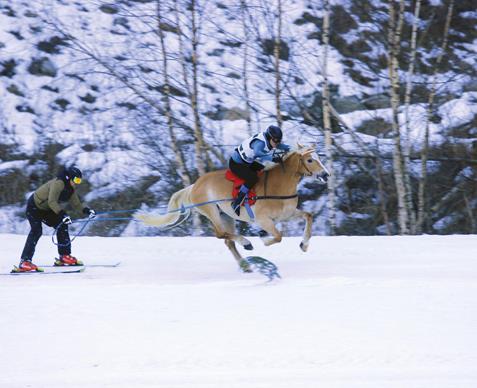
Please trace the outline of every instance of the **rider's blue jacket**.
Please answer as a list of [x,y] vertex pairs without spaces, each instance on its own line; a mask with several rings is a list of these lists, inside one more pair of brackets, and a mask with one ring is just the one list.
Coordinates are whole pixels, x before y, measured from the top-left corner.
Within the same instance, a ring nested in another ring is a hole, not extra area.
[[[249,164],[255,161],[261,162],[272,161],[273,153],[274,149],[270,148],[267,140],[266,140],[264,132],[261,132],[247,139],[238,146],[233,152],[231,157],[236,163],[243,164]],[[290,151],[290,146],[283,143],[279,143],[276,148],[283,151],[288,152]]]

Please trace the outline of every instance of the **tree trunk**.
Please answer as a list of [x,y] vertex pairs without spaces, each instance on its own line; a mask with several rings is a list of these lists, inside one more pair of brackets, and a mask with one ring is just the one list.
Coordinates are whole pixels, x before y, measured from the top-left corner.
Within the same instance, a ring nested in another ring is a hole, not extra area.
[[396,15],[394,1],[391,1],[389,9],[389,22],[388,41],[389,45],[388,60],[388,68],[390,83],[390,90],[392,114],[392,124],[394,144],[393,153],[393,164],[398,206],[398,221],[400,234],[409,234],[408,221],[408,212],[406,206],[406,189],[404,181],[405,171],[403,160],[400,131],[398,114],[400,105],[399,90],[398,58],[404,12],[404,0],[400,0],[399,14]]
[[163,75],[165,107],[165,116],[166,116],[169,133],[171,140],[171,146],[174,154],[178,174],[181,178],[184,186],[187,186],[191,184],[191,178],[188,174],[182,151],[177,145],[177,141],[174,128],[170,97],[170,85],[168,68],[167,49],[165,43],[165,39],[164,32],[161,28],[162,19],[161,0],[157,0],[156,4],[157,14],[157,21],[158,27],[157,29],[160,40],[162,52]]
[[427,164],[429,145],[430,120],[434,109],[434,100],[436,92],[437,73],[447,46],[448,37],[453,10],[454,0],[451,0],[449,6],[444,29],[441,50],[437,58],[432,79],[426,113],[427,113],[426,124],[424,136],[424,141],[421,153],[421,175],[419,183],[418,202],[418,210],[417,233],[422,233],[426,219],[426,198],[427,170]]
[[381,212],[383,219],[383,221],[386,227],[386,231],[388,236],[392,235],[392,232],[389,220],[389,216],[387,211],[385,190],[381,158],[377,156],[376,161],[376,165],[378,177],[378,192]]
[[204,160],[204,142],[199,111],[198,102],[199,98],[198,79],[198,28],[196,20],[197,15],[196,4],[196,0],[191,0],[190,3],[192,22],[192,78],[192,83],[191,106],[193,111],[194,121],[195,149],[195,161],[199,176],[205,175],[206,170]]
[[247,4],[246,0],[241,0],[240,4],[241,6],[242,25],[244,41],[243,44],[244,48],[243,52],[242,73],[243,87],[244,91],[245,103],[245,109],[247,116],[246,120],[247,124],[247,131],[250,137],[253,135],[253,131],[251,123],[252,110],[251,106],[251,102],[249,92],[249,78],[248,69],[249,55],[248,51],[250,42],[249,28],[246,21],[247,9]]
[[407,174],[405,174],[406,200],[406,206],[408,210],[409,217],[410,231],[411,234],[416,234],[416,214],[413,203],[412,187],[409,170],[411,163],[410,156],[411,152],[410,125],[410,115],[409,113],[411,100],[412,86],[412,80],[414,73],[416,53],[417,31],[421,4],[421,0],[417,0],[415,7],[414,16],[412,25],[411,46],[411,51],[409,67],[407,78],[405,94],[405,124],[404,149],[404,165],[407,166]]
[[[198,176],[205,175],[204,150],[204,144],[202,135],[198,104],[198,31],[196,23],[196,0],[191,0],[188,9],[191,15],[191,21],[192,35],[191,39],[192,55],[191,59],[192,65],[192,80],[189,80],[189,75],[187,67],[186,54],[183,38],[182,26],[181,26],[178,0],[175,0],[175,14],[178,31],[179,46],[181,58],[181,64],[184,82],[193,115],[194,150],[194,163],[196,167]],[[197,212],[192,212],[193,235],[200,235],[202,231],[200,218]]]
[[335,178],[333,166],[332,134],[331,130],[330,109],[330,97],[327,71],[328,59],[329,37],[329,0],[324,0],[324,7],[323,30],[323,63],[322,67],[323,77],[323,122],[325,138],[325,151],[327,159],[327,168],[330,174],[327,184],[328,188],[327,203],[329,230],[329,235],[335,235],[336,231],[336,209],[335,186]]
[[280,46],[282,34],[282,0],[278,0],[278,23],[277,32],[275,37],[274,52],[274,61],[275,83],[275,99],[276,117],[278,125],[281,126],[283,121],[281,114],[281,84],[280,61]]
[[476,220],[473,213],[473,209],[468,198],[466,194],[465,193],[463,194],[464,198],[465,206],[469,219],[469,234],[473,234],[477,233],[477,225]]

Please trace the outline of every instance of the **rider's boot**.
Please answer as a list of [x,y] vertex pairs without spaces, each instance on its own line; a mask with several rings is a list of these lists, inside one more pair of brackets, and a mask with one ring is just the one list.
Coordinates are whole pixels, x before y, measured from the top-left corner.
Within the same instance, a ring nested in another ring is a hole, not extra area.
[[240,216],[240,208],[243,202],[247,196],[249,189],[244,185],[242,185],[239,192],[237,196],[231,204],[233,211],[237,214],[235,215]]

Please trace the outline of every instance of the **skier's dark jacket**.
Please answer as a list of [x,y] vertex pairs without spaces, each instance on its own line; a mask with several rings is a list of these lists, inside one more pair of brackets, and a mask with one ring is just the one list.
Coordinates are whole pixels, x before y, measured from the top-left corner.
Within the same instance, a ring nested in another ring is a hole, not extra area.
[[72,205],[74,209],[80,212],[83,210],[82,204],[74,189],[66,178],[65,172],[61,172],[56,178],[49,181],[38,188],[33,194],[35,205],[41,210],[48,211],[52,211],[57,214],[62,214],[66,211],[61,207],[60,202],[68,202]]

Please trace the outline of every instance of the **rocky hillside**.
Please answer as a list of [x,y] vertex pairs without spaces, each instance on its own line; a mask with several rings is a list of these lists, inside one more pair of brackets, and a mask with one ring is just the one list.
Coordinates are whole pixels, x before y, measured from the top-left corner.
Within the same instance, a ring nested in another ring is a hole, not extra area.
[[[283,0],[281,13],[272,1],[266,9],[262,2],[224,1],[202,2],[159,2],[152,0],[90,1],[56,0],[41,4],[15,0],[0,3],[0,232],[23,232],[28,229],[22,213],[27,197],[39,184],[53,176],[62,165],[74,163],[84,170],[86,178],[80,194],[94,207],[101,210],[128,210],[143,207],[160,208],[171,193],[184,185],[175,163],[175,144],[184,158],[190,179],[197,177],[197,119],[202,126],[205,169],[223,168],[234,145],[251,133],[277,121],[274,59],[278,20],[282,20],[279,46],[281,113],[287,140],[317,141],[323,154],[322,111],[323,8],[321,2]],[[389,95],[388,48],[389,1],[331,1],[329,67],[331,102],[336,111],[332,122],[337,182],[338,234],[373,234],[396,233],[396,203],[392,158],[391,100]],[[436,77],[437,90],[430,127],[429,177],[427,233],[477,233],[477,187],[476,182],[477,140],[476,13],[473,1],[457,1],[454,5],[447,45],[441,63],[437,66],[450,1],[422,1],[417,34],[417,55],[412,79],[410,140],[412,147],[411,177],[416,199],[420,168],[419,156],[423,143],[431,80]],[[302,206],[318,214],[313,233],[326,233],[326,189],[309,180],[301,185]],[[401,104],[404,100],[406,76],[410,65],[412,24],[415,1],[406,1],[399,62]],[[156,234],[158,230],[146,230],[126,221],[92,226],[89,234]],[[189,98],[195,74],[197,85],[197,118]],[[173,133],[168,129],[167,100],[173,113]],[[190,234],[191,225],[168,233]],[[287,230],[293,234],[298,225],[291,224]],[[404,104],[399,119],[404,124]]]

